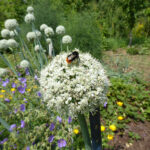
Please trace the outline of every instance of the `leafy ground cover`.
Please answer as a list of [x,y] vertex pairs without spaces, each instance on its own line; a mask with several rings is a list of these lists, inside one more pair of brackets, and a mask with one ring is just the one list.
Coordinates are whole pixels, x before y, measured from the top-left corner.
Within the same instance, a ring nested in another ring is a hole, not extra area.
[[[103,56],[104,63],[109,69],[109,75],[112,76],[111,79],[112,86],[110,90],[111,94],[108,95],[109,99],[107,108],[102,110],[102,120],[105,124],[109,113],[110,117],[108,121],[113,120],[114,123],[118,115],[121,115],[125,118],[121,121],[116,121],[116,123],[118,130],[115,135],[113,140],[109,141],[105,146],[107,147],[106,149],[122,150],[126,149],[133,150],[135,149],[140,150],[144,150],[142,149],[148,150],[150,146],[148,141],[150,140],[148,135],[150,130],[150,98],[149,71],[148,69],[150,61],[150,55],[136,55],[132,56],[125,53],[127,52],[121,49],[115,52],[110,51],[105,53],[104,58]],[[117,108],[117,101],[123,102],[123,105],[121,107]],[[107,116],[104,120],[103,117],[105,116]]]

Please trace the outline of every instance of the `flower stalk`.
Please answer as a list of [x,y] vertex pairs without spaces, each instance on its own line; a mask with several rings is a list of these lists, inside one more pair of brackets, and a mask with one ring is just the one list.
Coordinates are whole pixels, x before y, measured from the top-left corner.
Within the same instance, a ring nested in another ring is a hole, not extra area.
[[87,150],[91,150],[91,143],[88,129],[87,124],[85,118],[83,114],[79,114],[78,117],[79,122],[81,129],[82,134],[85,146],[85,149]]

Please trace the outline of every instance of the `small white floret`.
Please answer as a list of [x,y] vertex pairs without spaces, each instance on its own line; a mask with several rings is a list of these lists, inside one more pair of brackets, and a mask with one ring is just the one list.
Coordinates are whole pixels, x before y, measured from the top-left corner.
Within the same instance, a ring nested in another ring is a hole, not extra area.
[[5,28],[9,30],[15,30],[18,26],[17,20],[15,19],[7,19],[5,22]]
[[61,25],[59,25],[56,29],[56,33],[59,34],[64,34],[65,32],[65,27]]
[[54,32],[52,28],[50,27],[46,27],[48,28],[45,28],[44,32],[46,36],[50,36],[54,35]]
[[65,35],[64,37],[63,35],[62,42],[64,44],[68,44],[72,43],[72,39],[71,36],[67,35]]
[[25,17],[25,19],[24,19],[26,23],[31,23],[35,21],[35,19],[34,14],[28,13]]
[[30,64],[27,60],[22,60],[20,63],[20,67],[23,68],[28,68]]
[[1,32],[1,36],[4,38],[8,38],[10,35],[10,31],[7,29],[3,29]]
[[27,9],[28,14],[29,13],[33,13],[34,12],[34,8],[32,6],[28,6]]

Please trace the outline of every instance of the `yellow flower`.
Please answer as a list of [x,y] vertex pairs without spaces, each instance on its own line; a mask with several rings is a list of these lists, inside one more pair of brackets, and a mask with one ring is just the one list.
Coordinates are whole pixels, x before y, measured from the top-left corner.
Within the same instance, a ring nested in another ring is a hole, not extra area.
[[11,92],[14,92],[16,89],[15,88],[11,88]]
[[18,80],[15,80],[17,81],[13,82],[17,84],[18,82]]
[[119,106],[123,106],[123,102],[118,101],[117,104]]
[[36,84],[35,86],[34,84],[33,88],[37,88]]
[[79,134],[79,130],[78,129],[74,129],[73,131],[75,134]]
[[105,131],[105,128],[102,124],[101,129],[102,132]]
[[1,95],[0,94],[0,98],[3,98],[5,96]]
[[1,93],[5,93],[5,90],[1,90]]
[[125,118],[122,116],[118,116],[118,120],[123,120]]
[[12,98],[12,96],[9,96],[10,101]]
[[113,135],[109,135],[107,136],[108,140],[113,140]]
[[27,89],[28,92],[32,91],[30,90],[32,89]]
[[110,130],[115,131],[117,130],[115,129],[117,129],[115,125],[110,125],[109,128]]

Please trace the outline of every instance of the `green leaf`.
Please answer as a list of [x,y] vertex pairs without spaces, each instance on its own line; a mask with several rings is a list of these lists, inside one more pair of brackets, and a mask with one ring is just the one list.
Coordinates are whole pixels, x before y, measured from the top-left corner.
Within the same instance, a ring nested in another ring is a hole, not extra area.
[[3,120],[0,116],[0,121],[3,126],[4,126],[8,131],[10,127],[5,120]]

